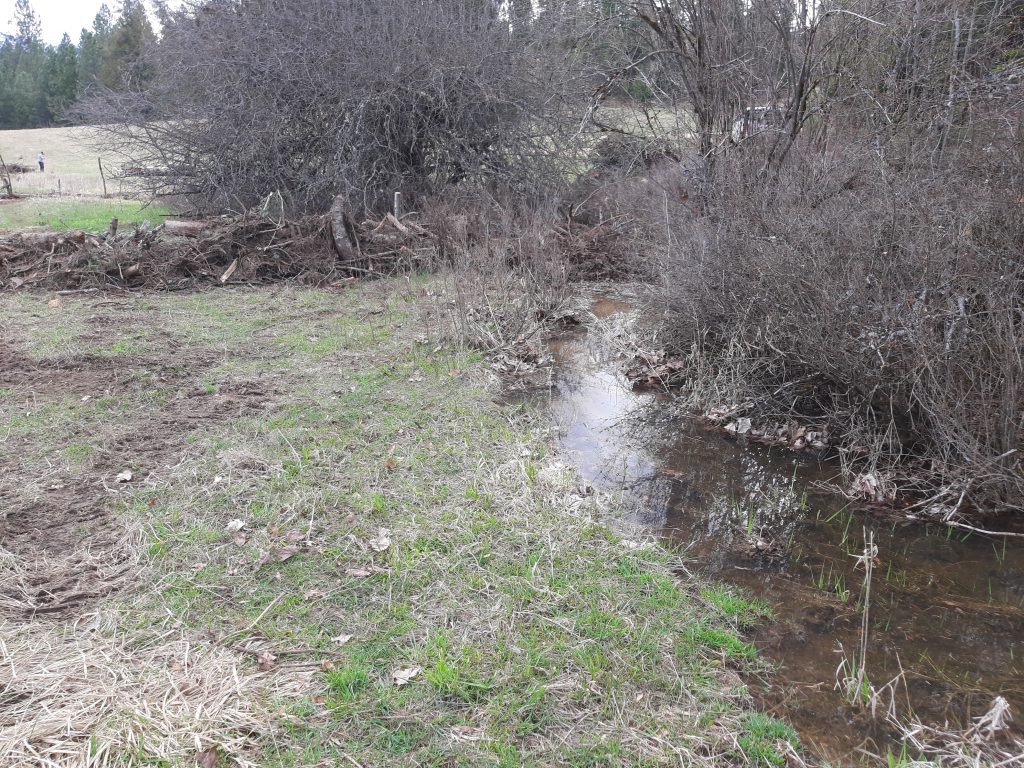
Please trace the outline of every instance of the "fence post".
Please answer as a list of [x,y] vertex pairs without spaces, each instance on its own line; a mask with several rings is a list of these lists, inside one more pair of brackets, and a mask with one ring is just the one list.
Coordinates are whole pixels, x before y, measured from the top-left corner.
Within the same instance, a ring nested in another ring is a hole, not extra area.
[[105,175],[103,170],[102,161],[99,157],[97,159],[99,170],[101,177],[103,189],[103,197],[106,198],[107,196],[107,187],[105,179]]
[[0,156],[0,181],[6,191],[6,195],[12,198],[14,197],[13,185],[11,180],[9,171],[1,155]]

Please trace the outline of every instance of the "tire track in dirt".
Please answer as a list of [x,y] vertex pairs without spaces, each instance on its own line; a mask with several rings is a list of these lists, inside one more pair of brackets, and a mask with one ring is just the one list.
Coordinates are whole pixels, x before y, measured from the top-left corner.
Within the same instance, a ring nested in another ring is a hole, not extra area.
[[[135,570],[140,546],[131,540],[129,530],[112,508],[117,496],[148,478],[161,475],[180,461],[190,434],[222,421],[262,411],[275,393],[252,381],[223,385],[216,395],[191,386],[158,410],[138,413],[129,423],[112,424],[109,433],[89,436],[97,447],[96,458],[87,466],[67,466],[49,460],[44,467],[33,467],[16,445],[0,453],[0,547],[3,551],[0,567],[0,618],[67,618],[118,589]],[[143,394],[151,385],[139,379],[140,372],[165,385],[197,377],[217,356],[201,353],[190,358],[105,358],[85,355],[55,360],[35,361],[0,343],[0,386],[38,395],[65,397],[82,393]],[[116,484],[115,475],[127,467],[138,468],[138,477],[128,483]]]

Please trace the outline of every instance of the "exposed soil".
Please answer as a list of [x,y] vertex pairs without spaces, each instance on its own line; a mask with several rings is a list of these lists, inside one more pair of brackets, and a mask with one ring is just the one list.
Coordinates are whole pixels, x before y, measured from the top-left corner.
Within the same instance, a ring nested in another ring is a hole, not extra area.
[[140,373],[145,372],[158,382],[169,383],[184,380],[213,359],[213,353],[190,352],[188,359],[176,357],[127,357],[115,359],[93,354],[79,354],[61,358],[37,359],[26,356],[0,339],[0,388],[17,388],[41,394],[64,396],[79,394],[92,396],[116,394],[136,382]]
[[[0,458],[0,510],[0,545],[19,565],[0,572],[0,617],[44,616],[65,619],[118,588],[133,571],[132,547],[126,545],[130,532],[121,516],[113,512],[120,490],[155,481],[183,458],[189,434],[218,422],[264,410],[276,391],[254,382],[236,382],[222,386],[216,394],[184,383],[217,357],[203,350],[186,357],[103,357],[80,355],[62,359],[35,360],[0,342],[0,386],[47,400],[79,396],[94,397],[182,384],[178,395],[156,410],[140,411],[86,435],[95,452],[90,460],[80,463],[65,462],[58,456],[28,459],[23,445],[9,435]],[[117,475],[126,470],[133,472],[131,480],[118,482]]]
[[191,389],[169,403],[162,409],[139,421],[128,433],[112,438],[95,464],[97,470],[115,472],[138,467],[134,482],[142,481],[177,463],[184,449],[185,439],[190,434],[211,424],[259,412],[265,408],[276,390],[269,390],[256,383],[239,383],[223,387],[215,394],[199,389]]

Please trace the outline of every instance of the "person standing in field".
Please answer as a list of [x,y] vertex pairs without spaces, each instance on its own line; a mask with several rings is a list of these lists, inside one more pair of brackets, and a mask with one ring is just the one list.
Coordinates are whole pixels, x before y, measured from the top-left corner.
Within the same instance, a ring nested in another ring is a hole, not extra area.
[[45,162],[45,154],[41,150],[37,156],[37,161],[39,168],[39,172],[44,172]]

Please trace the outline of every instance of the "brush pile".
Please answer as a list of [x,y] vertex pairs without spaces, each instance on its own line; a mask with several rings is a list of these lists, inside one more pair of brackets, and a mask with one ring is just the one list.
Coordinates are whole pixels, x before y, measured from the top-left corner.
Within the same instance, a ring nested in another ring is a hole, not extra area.
[[352,277],[381,276],[413,268],[434,258],[433,236],[420,226],[389,214],[382,219],[357,222],[345,213],[340,233],[331,217],[309,217],[291,222],[254,211],[240,216],[226,216],[198,221],[171,220],[152,228],[147,222],[120,233],[115,218],[106,233],[28,231],[0,238],[0,289],[22,288],[73,289],[113,287],[171,289],[203,284],[247,283],[292,280],[321,285]]

